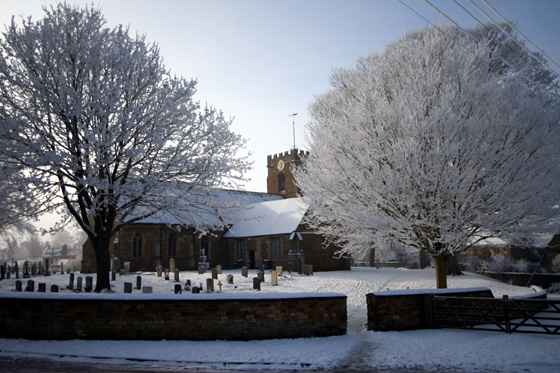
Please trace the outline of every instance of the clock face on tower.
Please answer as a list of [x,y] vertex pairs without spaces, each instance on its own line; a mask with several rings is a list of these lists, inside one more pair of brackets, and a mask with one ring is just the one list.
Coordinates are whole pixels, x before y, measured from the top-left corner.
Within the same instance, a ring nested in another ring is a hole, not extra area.
[[281,160],[277,163],[277,167],[279,171],[282,171],[284,169],[285,165],[284,161],[282,160]]

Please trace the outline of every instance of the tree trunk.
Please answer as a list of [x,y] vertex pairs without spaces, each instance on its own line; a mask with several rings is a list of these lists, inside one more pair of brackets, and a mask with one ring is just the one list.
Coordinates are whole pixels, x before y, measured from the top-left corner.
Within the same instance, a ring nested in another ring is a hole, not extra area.
[[447,262],[449,258],[449,255],[439,254],[441,255],[433,255],[436,273],[436,281],[438,289],[443,288],[447,288]]
[[95,292],[100,292],[104,289],[111,290],[110,277],[110,264],[109,245],[110,239],[101,237],[92,242],[94,248],[96,257],[97,279],[96,283]]

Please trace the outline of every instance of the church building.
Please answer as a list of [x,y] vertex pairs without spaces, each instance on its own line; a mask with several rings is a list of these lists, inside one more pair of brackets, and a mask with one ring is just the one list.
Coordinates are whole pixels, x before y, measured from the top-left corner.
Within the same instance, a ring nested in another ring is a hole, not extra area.
[[[267,156],[267,193],[226,190],[216,191],[220,198],[245,202],[250,206],[245,210],[238,212],[239,221],[233,222],[228,229],[201,236],[198,232],[177,222],[177,227],[170,227],[152,218],[128,226],[119,231],[110,249],[115,265],[122,267],[124,262],[128,262],[132,271],[154,271],[159,264],[167,268],[170,258],[174,259],[176,268],[180,270],[196,270],[201,263],[210,268],[220,265],[225,269],[239,268],[244,265],[251,269],[268,268],[279,265],[289,270],[300,271],[304,265],[312,265],[313,271],[320,271],[350,269],[350,258],[338,258],[335,254],[339,249],[333,245],[325,246],[325,239],[308,228],[302,221],[308,209],[299,194],[292,171],[303,164],[308,153],[294,148],[289,151]],[[92,245],[87,241],[83,247],[82,272],[95,272],[96,268],[95,257]]]

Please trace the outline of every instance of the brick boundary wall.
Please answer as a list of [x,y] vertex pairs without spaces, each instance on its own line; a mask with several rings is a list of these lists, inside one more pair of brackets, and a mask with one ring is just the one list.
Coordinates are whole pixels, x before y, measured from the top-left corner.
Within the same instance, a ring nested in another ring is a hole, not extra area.
[[506,272],[500,273],[485,271],[479,274],[495,279],[500,281],[506,283],[519,286],[524,286],[535,285],[540,286],[544,288],[548,288],[554,283],[560,283],[560,274],[556,273],[553,274],[549,273],[522,273]]
[[250,299],[183,299],[179,300],[163,299],[102,299],[90,298],[84,299],[0,297],[0,337],[39,340],[97,339],[104,340],[243,340],[334,336],[347,334],[347,297],[341,293],[330,296]]
[[492,298],[494,297],[490,289],[486,288],[473,288],[471,289],[428,289],[384,291],[367,294],[367,312],[368,316],[367,325],[368,330],[381,331],[399,331],[429,328],[431,323],[427,318],[427,307],[432,307],[425,302],[431,302],[430,294],[444,296],[469,297],[485,297]]

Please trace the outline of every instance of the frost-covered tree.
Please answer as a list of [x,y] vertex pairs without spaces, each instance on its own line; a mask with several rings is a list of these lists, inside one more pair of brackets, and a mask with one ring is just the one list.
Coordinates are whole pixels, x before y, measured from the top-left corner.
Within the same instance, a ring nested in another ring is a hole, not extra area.
[[[435,262],[438,287],[447,287],[446,262],[451,256],[488,237],[498,237],[511,241],[528,238],[537,231],[556,230],[557,226],[549,222],[559,214],[560,180],[560,155],[558,151],[560,124],[559,103],[552,76],[542,67],[537,67],[501,33],[490,27],[468,30],[475,38],[468,37],[455,28],[442,26],[412,32],[388,46],[383,53],[359,59],[356,68],[335,70],[331,78],[332,89],[316,98],[310,106],[309,140],[311,153],[303,169],[296,174],[299,187],[310,206],[307,223],[343,246],[345,250],[359,253],[371,247],[396,242],[430,253]],[[504,46],[499,40],[514,46]]]
[[243,174],[249,166],[246,156],[238,156],[246,141],[231,131],[231,120],[224,118],[222,113],[210,107],[201,108],[193,99],[196,81],[173,76],[164,67],[157,45],[148,43],[143,36],[130,36],[127,27],[108,28],[100,11],[92,7],[81,8],[62,4],[44,10],[44,18],[38,21],[26,18],[8,25],[0,43],[0,135],[4,144],[0,150],[1,160],[16,169],[28,194],[50,211],[66,211],[87,234],[95,250],[97,265],[97,291],[110,288],[110,242],[115,233],[128,224],[158,213],[178,219],[186,224],[197,224],[204,219],[192,219],[200,210],[206,208],[209,191],[217,187],[232,187],[244,181]]

